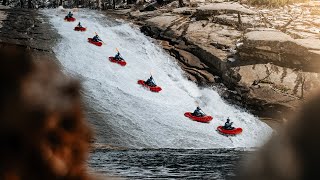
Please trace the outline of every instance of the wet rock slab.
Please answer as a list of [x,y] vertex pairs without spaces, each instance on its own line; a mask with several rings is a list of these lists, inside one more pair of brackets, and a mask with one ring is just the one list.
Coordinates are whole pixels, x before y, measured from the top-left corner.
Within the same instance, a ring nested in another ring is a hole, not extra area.
[[55,59],[52,49],[56,41],[59,37],[48,22],[48,19],[41,14],[40,11],[23,9],[6,8],[0,9],[0,13],[1,12],[6,14],[6,19],[4,20],[0,29],[0,42],[1,46],[17,46],[26,48],[31,50],[36,58],[41,58],[42,55]]

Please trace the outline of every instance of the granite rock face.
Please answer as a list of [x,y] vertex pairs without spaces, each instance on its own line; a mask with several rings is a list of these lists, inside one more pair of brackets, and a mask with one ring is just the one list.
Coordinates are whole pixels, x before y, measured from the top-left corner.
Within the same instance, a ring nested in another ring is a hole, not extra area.
[[255,14],[256,12],[247,8],[243,6],[238,3],[228,2],[223,2],[219,3],[213,3],[202,5],[195,9],[198,11],[204,14],[210,14],[210,15],[214,14],[218,11],[227,11],[228,13],[232,13],[236,12],[236,13],[251,14]]
[[300,69],[304,71],[316,72],[320,72],[320,39],[293,39],[288,35],[282,32],[274,31],[253,31],[248,33],[244,35],[243,45],[239,48],[239,52],[241,61],[255,63],[259,62],[268,63],[273,63],[280,66],[285,67],[296,69]]
[[33,53],[32,52],[33,59],[41,59],[42,56],[50,56],[51,59],[56,59],[51,48],[53,47],[55,42],[59,37],[47,21],[47,19],[36,10],[17,9],[4,7],[0,7],[1,14],[6,14],[6,18],[2,22],[2,26],[0,29],[0,46],[18,46],[22,48],[30,49]]

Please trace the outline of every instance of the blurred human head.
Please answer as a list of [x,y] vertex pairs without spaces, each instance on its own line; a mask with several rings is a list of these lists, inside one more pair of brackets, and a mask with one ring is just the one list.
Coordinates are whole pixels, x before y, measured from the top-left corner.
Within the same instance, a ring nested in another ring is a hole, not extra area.
[[30,51],[21,47],[9,46],[0,48],[0,81],[2,88],[0,88],[0,142],[1,146],[0,151],[0,179],[8,180],[15,179],[88,179],[89,177],[86,168],[86,160],[89,147],[89,143],[92,135],[83,114],[79,83],[73,79],[66,77],[52,60],[46,59],[41,59],[36,62],[32,60]]

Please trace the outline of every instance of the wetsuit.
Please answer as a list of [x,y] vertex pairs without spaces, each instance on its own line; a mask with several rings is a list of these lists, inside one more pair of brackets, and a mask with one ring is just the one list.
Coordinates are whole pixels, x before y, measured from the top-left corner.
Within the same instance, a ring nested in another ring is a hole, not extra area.
[[201,108],[199,107],[195,108],[197,109],[191,114],[198,117],[203,117],[204,115],[205,114],[201,112]]
[[120,54],[119,52],[115,55],[114,59],[115,57],[115,60],[119,60],[117,61],[123,60],[123,59]]
[[154,80],[152,76],[146,81],[145,80],[145,84],[149,85],[147,86],[155,87],[156,86],[156,82],[155,84]]
[[227,130],[231,130],[235,128],[233,127],[232,126],[233,122],[230,122],[230,120],[228,118],[227,121],[225,124],[223,128]]
[[67,18],[72,18],[73,15],[70,11],[66,17]]
[[98,35],[95,36],[91,39],[96,42],[102,41],[99,37]]

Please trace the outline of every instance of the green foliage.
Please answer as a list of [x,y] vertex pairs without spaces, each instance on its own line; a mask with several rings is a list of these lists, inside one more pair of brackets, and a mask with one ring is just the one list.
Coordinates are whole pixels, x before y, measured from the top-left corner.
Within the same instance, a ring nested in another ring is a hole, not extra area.
[[309,1],[311,0],[247,0],[248,4],[252,5],[265,6],[270,6],[275,7],[282,6],[294,3],[310,2]]

